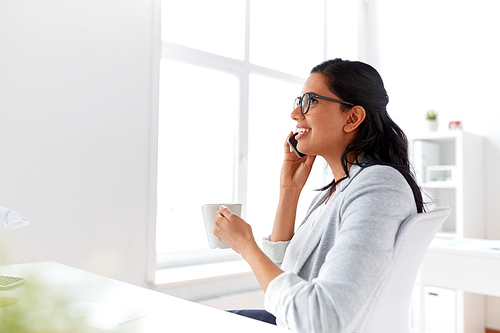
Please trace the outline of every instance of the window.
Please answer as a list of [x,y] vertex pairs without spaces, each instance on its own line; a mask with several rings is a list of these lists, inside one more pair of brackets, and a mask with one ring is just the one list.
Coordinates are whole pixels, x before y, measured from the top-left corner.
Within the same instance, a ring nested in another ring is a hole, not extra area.
[[[326,5],[338,1],[318,0],[305,1],[275,0],[220,0],[212,1],[188,0],[182,1],[162,0],[162,57],[160,67],[160,96],[158,150],[158,178],[157,241],[158,267],[171,267],[235,259],[240,257],[230,250],[209,251],[200,208],[201,204],[223,202],[243,202],[243,216],[252,226],[257,240],[271,232],[279,191],[279,176],[283,155],[283,143],[289,131],[295,129],[295,123],[290,117],[294,100],[299,94],[311,67],[324,60],[328,50],[326,21],[345,22],[334,18],[341,15]],[[325,163],[315,163],[314,174],[307,186],[311,189],[324,185],[332,178],[325,175]],[[309,201],[316,193],[306,190],[301,201]],[[298,215],[299,220],[309,204],[302,203]]]
[[215,70],[169,60],[161,60],[160,80],[164,94],[160,100],[160,117],[159,147],[158,198],[157,220],[167,222],[158,224],[158,234],[163,236],[157,242],[159,252],[168,252],[183,251],[206,247],[206,235],[204,229],[195,227],[187,221],[200,221],[200,208],[203,203],[218,202],[230,202],[235,199],[233,194],[235,146],[237,142],[236,134],[238,117],[236,111],[239,107],[239,84],[237,76]]

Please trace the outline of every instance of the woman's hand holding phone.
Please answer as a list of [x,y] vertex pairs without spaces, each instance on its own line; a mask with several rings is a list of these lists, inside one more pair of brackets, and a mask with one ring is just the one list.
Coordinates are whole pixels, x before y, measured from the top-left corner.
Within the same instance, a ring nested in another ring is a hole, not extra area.
[[290,132],[285,142],[284,149],[285,155],[281,173],[281,187],[284,188],[295,189],[300,193],[308,178],[310,173],[316,156],[301,154],[300,156],[296,146],[296,140],[294,139],[296,134]]
[[297,206],[301,192],[310,174],[316,156],[310,155],[300,158],[289,145],[289,139],[294,133],[290,132],[284,144],[284,159],[281,171],[280,182],[280,194],[276,216],[270,240],[274,242],[281,241],[287,241],[291,239],[294,233]]

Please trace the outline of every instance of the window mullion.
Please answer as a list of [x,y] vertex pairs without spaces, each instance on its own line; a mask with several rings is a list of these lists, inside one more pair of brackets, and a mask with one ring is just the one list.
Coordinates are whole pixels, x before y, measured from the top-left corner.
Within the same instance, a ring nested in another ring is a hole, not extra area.
[[165,41],[162,41],[162,58],[165,59],[192,64],[226,72],[242,77],[249,73],[253,73],[297,84],[302,84],[305,78],[269,68],[253,64],[251,64],[247,55],[245,55],[245,60],[239,60],[225,57],[194,49]]
[[242,212],[242,217],[246,216],[247,190],[247,183],[248,139],[249,99],[249,72],[245,71],[240,77],[240,104],[238,121],[237,142],[237,152],[235,155],[236,160],[235,163],[235,170],[234,193],[235,196],[234,201],[243,203]]
[[166,41],[162,41],[162,58],[165,59],[192,64],[216,70],[227,72],[232,74],[239,75],[244,67],[244,62],[241,60],[225,57],[207,52],[199,50],[173,43]]
[[244,53],[243,66],[240,78],[240,104],[238,124],[239,129],[238,132],[236,162],[234,187],[234,192],[235,196],[234,200],[243,203],[242,212],[242,216],[246,217],[247,197],[248,143],[249,95],[250,86],[249,88],[250,68],[249,64],[250,46],[250,0],[246,0],[245,19],[245,48]]
[[276,70],[261,66],[253,64],[249,64],[250,69],[249,70],[250,73],[256,74],[279,80],[284,81],[289,83],[302,85],[306,79],[303,77],[301,77]]

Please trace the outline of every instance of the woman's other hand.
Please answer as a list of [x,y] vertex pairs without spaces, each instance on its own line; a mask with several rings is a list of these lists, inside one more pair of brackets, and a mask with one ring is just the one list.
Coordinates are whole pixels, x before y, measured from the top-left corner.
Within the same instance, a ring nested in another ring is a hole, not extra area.
[[255,241],[252,230],[249,224],[242,219],[225,206],[221,206],[218,211],[214,214],[215,226],[213,232],[218,239],[231,247],[234,251],[238,253],[249,263],[263,290],[266,291],[269,284],[275,277],[284,272],[280,268],[269,259],[259,247]]
[[[281,172],[280,183],[282,188],[298,190],[300,192],[304,186],[308,178],[312,168],[316,156],[308,155],[300,159],[291,149],[289,145],[287,140],[285,140],[284,149],[285,154]],[[287,138],[287,139],[294,134],[291,131]]]
[[236,252],[241,254],[249,245],[257,245],[254,239],[253,233],[250,225],[237,215],[232,212],[227,206],[221,206],[217,212],[214,215],[215,226],[213,230],[214,235],[221,241],[228,245]]

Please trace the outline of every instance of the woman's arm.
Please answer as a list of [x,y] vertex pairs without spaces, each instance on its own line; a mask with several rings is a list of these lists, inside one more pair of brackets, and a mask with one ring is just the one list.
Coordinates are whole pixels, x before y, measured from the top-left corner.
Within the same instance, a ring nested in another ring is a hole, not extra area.
[[[274,242],[290,240],[294,234],[297,206],[300,194],[310,174],[316,156],[307,156],[303,158],[298,158],[294,152],[290,148],[287,141],[284,142],[284,159],[280,179],[280,194],[278,206],[274,224],[270,240]],[[289,136],[294,133],[290,132]]]
[[[250,265],[263,290],[266,291],[269,284],[272,280],[283,272],[280,268],[276,266],[259,247],[255,241],[252,230],[249,224],[232,212],[225,206],[221,206],[218,212],[214,214],[215,226],[213,232],[220,240],[228,245],[235,251],[240,254]],[[280,241],[287,241],[291,239],[294,233],[295,219],[298,200],[302,189],[311,171],[315,156],[309,156],[299,159],[294,152],[291,152],[287,142],[285,141],[284,149],[285,155],[281,173],[280,184],[280,198],[274,226],[270,240],[275,242]]]
[[299,200],[300,192],[298,194],[287,190],[281,189],[280,194],[278,206],[272,231],[271,235],[269,239],[271,242],[288,241],[294,236],[295,223],[298,200]]
[[240,254],[250,265],[263,290],[266,291],[269,284],[272,280],[283,272],[279,267],[274,264],[260,248],[255,241],[251,228],[245,221],[235,214],[225,206],[221,206],[214,216],[215,222],[215,227],[213,232],[220,240],[228,245],[235,251]]

